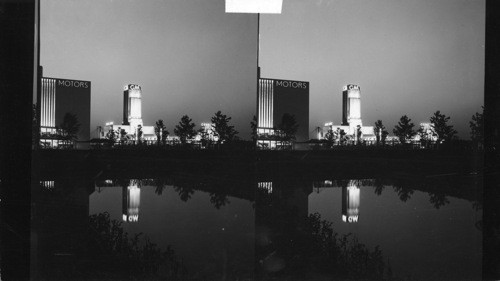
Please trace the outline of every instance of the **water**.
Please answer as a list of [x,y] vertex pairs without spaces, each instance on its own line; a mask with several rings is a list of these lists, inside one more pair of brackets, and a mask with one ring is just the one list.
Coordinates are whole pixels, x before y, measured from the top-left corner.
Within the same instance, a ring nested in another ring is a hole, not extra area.
[[[36,271],[39,276],[73,277],[79,275],[90,278],[122,279],[133,275],[141,278],[179,280],[329,280],[333,278],[359,280],[390,280],[479,280],[481,276],[481,204],[477,194],[478,178],[446,178],[335,179],[313,178],[302,175],[255,176],[255,180],[225,175],[198,176],[174,174],[154,179],[103,178],[95,180],[60,180],[48,181],[38,187],[39,193],[33,228],[38,235],[38,260]],[[110,247],[117,244],[118,228],[128,233],[128,240],[141,233],[136,246]],[[104,213],[121,224],[112,231],[111,222],[106,222]],[[124,248],[133,249],[139,254],[126,257]],[[168,249],[167,258],[154,254]],[[88,215],[94,215],[89,228]]]

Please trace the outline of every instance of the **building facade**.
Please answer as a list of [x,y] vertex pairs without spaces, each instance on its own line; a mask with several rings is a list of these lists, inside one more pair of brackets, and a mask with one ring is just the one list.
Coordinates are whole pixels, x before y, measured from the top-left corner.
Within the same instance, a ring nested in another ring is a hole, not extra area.
[[295,135],[295,142],[304,142],[309,140],[309,82],[259,78],[259,82],[257,104],[257,145],[262,148],[266,148],[270,149],[279,148],[285,141],[282,140],[283,132],[279,129],[285,115],[293,116],[298,126]]
[[[86,148],[90,137],[90,118],[91,96],[91,81],[85,81],[45,77],[41,79],[41,92],[39,104],[40,108],[40,140],[42,147],[59,147],[65,145],[70,145],[74,148]],[[70,114],[76,117],[77,121],[80,125],[77,131],[75,140],[70,143],[66,140],[61,140],[65,133],[57,130],[63,122],[66,114]]]

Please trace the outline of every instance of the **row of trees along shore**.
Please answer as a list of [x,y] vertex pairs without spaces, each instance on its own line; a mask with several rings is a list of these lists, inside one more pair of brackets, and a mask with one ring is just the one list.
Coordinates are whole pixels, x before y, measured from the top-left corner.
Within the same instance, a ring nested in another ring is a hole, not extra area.
[[[170,133],[166,128],[164,122],[161,118],[155,122],[154,131],[156,136],[156,140],[152,142],[144,141],[143,136],[142,127],[139,126],[133,143],[142,145],[146,144],[167,145],[174,145],[189,146],[195,144],[201,144],[202,147],[226,145],[230,145],[235,142],[239,142],[242,140],[237,136],[239,132],[235,130],[234,126],[229,124],[231,118],[219,111],[217,111],[211,119],[210,127],[203,127],[195,130],[196,125],[188,115],[184,115],[174,128],[174,134],[178,137],[178,141],[168,141],[168,137]],[[106,135],[106,140],[112,144],[123,144],[130,143],[130,137],[124,129],[120,129],[116,131],[110,130]],[[198,134],[200,137],[199,141],[193,141]]]
[[[395,126],[392,132],[397,139],[396,143],[402,146],[417,146],[421,148],[437,148],[452,145],[455,143],[463,142],[458,138],[456,130],[449,123],[450,117],[443,114],[439,111],[435,111],[429,120],[430,127],[419,126],[417,130],[415,125],[407,115],[403,115]],[[471,143],[470,147],[476,149],[482,149],[484,146],[484,120],[483,113],[476,112],[469,123],[470,129]],[[358,145],[367,144],[362,141],[360,125],[355,135],[349,135],[343,130],[339,128],[335,131],[329,130],[325,136],[325,141],[331,146],[335,143],[339,145],[343,145],[347,144],[349,140],[355,140],[354,143]],[[395,145],[394,141],[388,142],[389,131],[386,128],[381,120],[377,120],[374,125],[375,145]],[[414,139],[418,136],[418,140]]]
[[[250,123],[251,129],[251,141],[241,140],[238,136],[239,132],[230,123],[231,118],[224,114],[219,110],[211,118],[211,124],[196,130],[196,125],[188,115],[184,115],[173,130],[179,141],[168,141],[169,132],[162,119],[157,120],[154,127],[156,141],[144,141],[141,126],[133,136],[123,129],[115,130],[109,130],[104,140],[92,140],[100,146],[104,145],[111,146],[131,143],[140,145],[155,144],[159,146],[174,145],[188,146],[199,145],[205,148],[227,146],[231,146],[237,143],[247,143],[249,147],[254,147],[257,139],[257,119],[255,115]],[[420,138],[417,144],[422,148],[436,148],[449,145],[460,141],[457,136],[457,131],[449,123],[450,117],[437,111],[428,119],[431,126],[427,128],[421,127],[417,129],[411,119],[407,115],[403,115],[392,131],[397,138],[400,146],[410,146],[416,144],[414,139],[417,134]],[[78,140],[78,133],[81,125],[78,120],[77,116],[71,113],[66,113],[61,124],[56,126],[56,130],[50,133],[41,133],[41,137],[62,140],[63,147],[74,147],[70,144]],[[280,133],[268,138],[288,142],[294,142],[298,126],[294,115],[284,114],[279,125],[275,130]],[[360,127],[354,135],[348,135],[340,128],[335,131],[329,130],[326,134],[323,143],[327,143],[327,147],[333,148],[333,144],[342,145],[349,144],[348,140],[356,140],[355,145],[367,145],[362,139]],[[471,147],[475,149],[482,149],[484,145],[484,119],[483,112],[476,112],[469,123],[471,140]],[[377,120],[374,125],[374,132],[376,139],[375,145],[382,146],[395,143],[387,143],[389,133],[381,120]],[[36,105],[33,105],[33,139],[36,140],[36,134],[40,132],[37,126],[36,115]],[[197,134],[199,140],[193,141]],[[132,138],[136,140],[131,142]]]

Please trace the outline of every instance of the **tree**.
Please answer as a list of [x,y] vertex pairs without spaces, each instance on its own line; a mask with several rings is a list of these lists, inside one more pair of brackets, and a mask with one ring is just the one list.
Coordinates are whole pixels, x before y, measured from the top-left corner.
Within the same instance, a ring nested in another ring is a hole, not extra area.
[[433,133],[436,138],[437,136],[437,143],[438,145],[444,142],[449,143],[453,138],[456,135],[457,131],[453,129],[453,126],[447,124],[450,119],[450,117],[444,116],[446,115],[440,113],[440,111],[436,111],[432,117],[431,115],[430,121],[433,127]]
[[482,148],[484,145],[484,107],[482,107],[483,111],[483,112],[479,113],[477,112],[472,116],[472,120],[469,124],[471,129],[470,136],[471,134],[471,139],[473,143],[476,147]]
[[188,139],[192,138],[196,133],[194,129],[195,125],[192,121],[193,120],[187,116],[189,115],[184,115],[178,125],[176,125],[174,129],[174,133],[179,137],[182,144],[186,144],[187,140]]
[[[423,147],[428,148],[430,143],[432,139],[431,137],[433,136],[432,129],[427,128],[424,126],[420,126],[419,130],[418,128],[417,134],[420,138],[420,142]],[[429,131],[430,130],[432,131]]]
[[200,139],[202,147],[206,147],[211,143],[211,139],[210,134],[211,131],[208,130],[211,130],[204,127],[203,127],[199,129],[198,130],[198,134],[200,137]]
[[279,124],[278,129],[282,131],[283,135],[283,140],[286,141],[293,141],[297,138],[296,137],[295,135],[297,131],[299,126],[297,123],[294,115],[288,113],[284,113],[282,117],[281,123]]
[[142,143],[143,132],[142,129],[142,125],[138,125],[137,128],[137,143],[140,144]]
[[361,126],[359,125],[357,125],[355,133],[355,137],[356,145],[360,145],[361,143],[362,137],[362,133]]
[[61,138],[65,141],[74,141],[78,139],[77,135],[79,131],[81,124],[80,124],[76,115],[68,112],[64,115],[62,123],[58,126],[56,128],[60,133],[61,134]]
[[110,130],[106,133],[106,138],[110,143],[112,145],[115,143],[118,137],[118,132],[117,132],[112,129]]
[[229,125],[229,121],[231,120],[231,117],[227,117],[226,115],[222,114],[220,110],[215,113],[215,114],[211,119],[211,121],[213,125],[214,135],[218,137],[217,143],[220,144],[224,142],[229,142],[233,141],[235,137],[238,133],[234,128],[234,126]]
[[334,143],[337,138],[337,132],[332,130],[333,129],[329,129],[325,135],[325,138],[327,142],[329,147],[332,147]]
[[128,139],[126,130],[121,128],[118,128],[118,130],[120,141],[121,144],[125,143]]
[[165,145],[167,137],[169,134],[169,132],[167,131],[162,119],[159,119],[156,123],[154,129],[157,139],[157,143],[159,146],[161,142],[164,146]]
[[257,139],[257,125],[258,127],[257,117],[254,115],[251,122],[250,121],[251,131],[251,138],[254,143]]
[[405,115],[400,118],[400,120],[393,130],[393,132],[399,139],[402,144],[405,144],[411,140],[416,134],[415,130],[413,129],[414,125],[415,124],[411,123],[411,119]]
[[345,143],[347,140],[347,134],[343,129],[337,128],[336,133],[336,135],[338,139],[340,145],[346,144]]
[[384,144],[385,146],[385,141],[389,133],[388,132],[382,122],[382,120],[377,120],[375,123],[375,129],[376,143],[378,146],[381,142],[383,146]]

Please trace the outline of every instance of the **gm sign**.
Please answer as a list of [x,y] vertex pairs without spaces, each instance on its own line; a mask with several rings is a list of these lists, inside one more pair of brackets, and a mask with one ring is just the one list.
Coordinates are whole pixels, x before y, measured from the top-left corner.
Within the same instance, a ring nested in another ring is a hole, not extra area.
[[141,90],[141,87],[138,85],[133,84],[129,84],[129,85],[124,87],[125,92],[127,90]]
[[349,84],[343,87],[343,91],[350,90],[360,90],[360,87],[357,85],[351,84]]
[[347,220],[349,223],[353,223],[358,222],[358,217],[357,215],[355,216],[348,216]]

